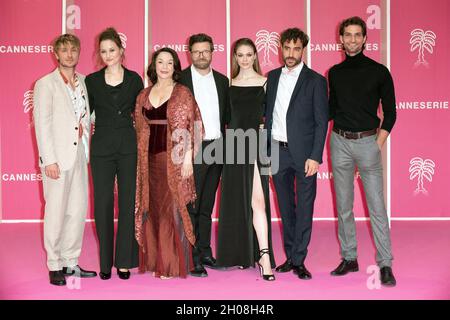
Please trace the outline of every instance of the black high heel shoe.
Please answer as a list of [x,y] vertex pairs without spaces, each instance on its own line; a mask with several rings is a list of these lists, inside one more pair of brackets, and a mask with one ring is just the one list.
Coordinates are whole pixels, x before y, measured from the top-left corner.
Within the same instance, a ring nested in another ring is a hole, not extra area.
[[111,272],[108,273],[100,272],[99,275],[102,280],[107,280],[111,278]]
[[[261,277],[265,280],[268,281],[274,281],[275,279],[275,278],[274,274],[264,274],[264,270],[262,265],[258,261],[257,263],[259,267]],[[260,261],[264,254],[266,254],[270,256],[270,253],[268,248],[265,248],[260,250],[259,255]]]
[[117,273],[120,279],[127,280],[130,278],[130,272],[129,270],[124,272],[125,271],[119,271],[121,270],[117,269]]

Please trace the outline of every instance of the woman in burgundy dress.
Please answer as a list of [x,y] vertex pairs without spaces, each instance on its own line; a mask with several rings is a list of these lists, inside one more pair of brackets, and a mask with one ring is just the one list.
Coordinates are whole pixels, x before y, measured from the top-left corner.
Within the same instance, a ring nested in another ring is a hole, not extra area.
[[162,279],[174,277],[186,277],[192,266],[191,252],[195,239],[192,226],[186,205],[196,199],[193,173],[193,159],[203,135],[203,129],[199,109],[189,89],[178,83],[181,68],[177,53],[169,48],[162,48],[154,53],[147,74],[153,85],[143,89],[137,99],[135,113],[138,153],[136,204],[136,238],[140,246],[140,272],[150,271]]

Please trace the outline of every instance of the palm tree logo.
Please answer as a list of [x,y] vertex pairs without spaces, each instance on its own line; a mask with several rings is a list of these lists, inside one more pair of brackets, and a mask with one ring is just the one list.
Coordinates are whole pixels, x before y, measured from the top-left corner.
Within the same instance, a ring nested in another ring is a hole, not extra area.
[[22,103],[23,107],[23,112],[25,113],[29,113],[31,114],[31,118],[30,122],[28,126],[30,129],[33,125],[33,113],[29,111],[31,111],[33,109],[34,105],[33,94],[34,96],[33,90],[28,90],[23,94],[24,98]]
[[410,180],[417,178],[417,186],[414,192],[415,195],[422,193],[426,195],[429,193],[423,186],[424,178],[430,182],[432,182],[432,177],[435,172],[434,167],[435,169],[435,163],[430,159],[423,160],[423,159],[419,157],[415,157],[410,160],[410,165],[409,169],[410,177],[409,175]]
[[415,64],[416,67],[422,65],[428,67],[428,62],[426,61],[424,56],[425,50],[432,54],[433,52],[433,48],[435,45],[436,35],[432,30],[425,31],[421,29],[414,29],[411,33],[410,43],[411,45],[410,51],[413,52],[418,49],[418,58]]
[[270,52],[275,53],[273,54],[278,55],[278,48],[280,45],[280,35],[276,32],[270,32],[266,30],[259,30],[256,34],[256,40],[255,42],[258,52],[264,50],[264,58],[261,66],[271,66],[274,64],[270,60]]
[[127,36],[124,33],[120,32],[118,33],[121,40],[121,41],[123,48],[126,48],[127,42],[126,44],[127,40]]
[[24,109],[23,108],[24,113],[29,113],[32,108],[33,110],[33,90],[27,90],[23,95],[24,97],[22,105],[23,105]]

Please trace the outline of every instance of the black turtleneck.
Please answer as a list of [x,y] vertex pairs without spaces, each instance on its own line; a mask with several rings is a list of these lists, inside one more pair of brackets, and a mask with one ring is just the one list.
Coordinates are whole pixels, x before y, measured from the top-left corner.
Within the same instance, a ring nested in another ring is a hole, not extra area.
[[330,119],[334,120],[334,126],[342,130],[355,132],[371,130],[380,127],[380,120],[377,115],[378,107],[381,99],[384,120],[380,128],[390,132],[394,125],[396,118],[395,95],[393,81],[389,71],[385,66],[367,57],[362,52],[354,56],[350,56],[346,55],[346,59],[342,63],[335,65],[330,69],[329,74],[330,99],[329,103],[330,109]]

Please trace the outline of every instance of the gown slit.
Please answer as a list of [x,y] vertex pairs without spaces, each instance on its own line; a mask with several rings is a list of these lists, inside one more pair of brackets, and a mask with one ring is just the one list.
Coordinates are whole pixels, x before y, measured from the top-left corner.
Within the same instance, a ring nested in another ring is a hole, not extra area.
[[[264,197],[265,209],[268,227],[268,245],[270,253],[271,266],[275,268],[275,264],[271,241],[271,219],[269,195],[269,177],[261,173],[257,150],[256,158],[249,155],[251,149],[249,141],[245,141],[245,163],[237,163],[237,150],[241,150],[234,144],[234,158],[229,164],[228,158],[223,167],[222,179],[217,252],[217,263],[222,266],[227,267],[237,266],[254,267],[259,258],[259,244],[253,224],[252,196],[255,165],[257,165],[257,172],[259,176]],[[258,138],[259,126],[263,121],[265,93],[263,86],[240,87],[230,86],[230,118],[227,129],[255,130]],[[224,139],[234,139],[236,145],[236,137],[227,134]],[[259,140],[257,139],[257,147]]]

